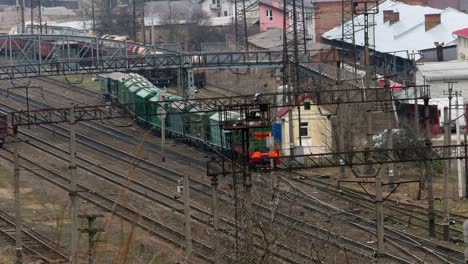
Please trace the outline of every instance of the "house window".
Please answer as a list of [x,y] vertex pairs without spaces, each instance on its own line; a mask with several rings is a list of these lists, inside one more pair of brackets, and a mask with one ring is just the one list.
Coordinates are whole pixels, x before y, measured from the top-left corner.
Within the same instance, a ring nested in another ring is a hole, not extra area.
[[304,105],[304,110],[310,110],[311,106],[310,102],[305,102]]
[[274,20],[273,19],[272,10],[266,10],[266,17],[269,18],[270,21]]
[[300,135],[301,137],[308,136],[308,123],[306,122],[301,122],[300,125]]

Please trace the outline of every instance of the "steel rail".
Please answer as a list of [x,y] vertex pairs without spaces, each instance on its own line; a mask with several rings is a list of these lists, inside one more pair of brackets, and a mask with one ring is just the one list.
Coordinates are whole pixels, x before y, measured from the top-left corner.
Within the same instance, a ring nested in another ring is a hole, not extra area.
[[[127,153],[122,158],[122,151],[110,146],[104,146],[100,143],[99,151],[104,151],[103,148],[116,152],[121,154],[117,155],[113,153],[107,152],[106,151],[107,155],[112,156],[115,158],[121,159],[123,161],[128,161],[128,158],[133,158],[137,159],[142,163],[148,163],[148,161],[139,158]],[[80,141],[83,137],[88,143],[80,142],[80,143],[84,144],[90,147],[92,147],[89,142],[96,142],[90,138],[81,135],[77,135],[78,141]],[[156,164],[151,165],[157,165],[158,169],[162,169],[162,171],[168,172],[172,175],[177,172],[173,171]],[[55,128],[55,133],[57,133],[57,130],[68,131],[65,129],[55,125],[50,125]],[[200,189],[195,189],[206,195],[206,191],[204,187]],[[312,229],[316,231],[318,230],[309,224],[308,227]],[[287,219],[289,221],[295,220],[289,216]],[[198,185],[206,185],[202,182],[198,182],[197,180]],[[348,239],[348,243],[353,244],[353,241]],[[150,172],[157,173],[162,173],[160,172],[155,172],[154,170],[150,170]],[[328,231],[324,230],[320,230],[323,232],[328,234]],[[177,180],[169,176],[173,181]],[[190,181],[195,181],[192,177]],[[66,136],[66,132],[62,135]],[[361,247],[365,245],[359,245]]]
[[[31,255],[49,263],[64,263],[69,261],[69,256],[62,252],[62,251],[66,251],[66,248],[60,245],[41,235],[35,231],[23,224],[21,228],[23,233],[28,239],[23,241],[23,247],[25,251],[31,254]],[[6,223],[8,227],[17,228],[13,218],[4,211],[0,209],[0,221]],[[5,229],[6,226],[0,226],[0,232],[10,238],[11,240],[15,241],[15,236],[10,231]],[[62,250],[60,252],[59,248]]]
[[[404,234],[400,231],[394,228],[386,227],[386,230],[391,230],[391,232],[396,233],[401,237],[406,237],[408,241],[408,239],[412,240],[414,245],[416,244],[414,241],[419,240],[424,241],[424,244],[420,242],[420,247],[430,253],[439,257],[443,256],[446,258],[455,259],[453,260],[460,261],[463,257],[463,252],[458,251],[439,244],[435,242],[426,240],[420,237],[406,233]],[[301,184],[305,184],[315,188],[319,188],[326,191],[330,191],[337,194],[336,188],[318,186],[317,184],[309,184],[305,182],[294,179],[289,180],[295,180],[301,183]],[[362,206],[356,199],[348,198],[342,195],[338,195],[336,196],[342,198],[359,205]],[[349,213],[350,212],[345,212],[345,214],[351,215],[356,218],[366,219],[368,221],[373,221],[357,215]],[[454,255],[455,257],[444,253],[449,252]]]
[[[178,242],[178,240],[183,241],[183,234],[182,234],[174,229],[163,224],[156,220],[144,215],[129,207],[121,204],[116,204],[117,206],[114,211],[113,205],[116,203],[113,199],[99,193],[81,184],[78,184],[79,191],[77,195],[82,199],[110,213],[117,215],[126,221],[135,225],[164,241],[182,248],[185,247],[183,242]],[[34,168],[40,168],[40,170],[32,169],[24,164],[19,165],[25,170],[43,179],[64,190],[68,190],[68,183],[69,179],[54,171],[47,168],[38,162],[36,162],[31,158],[29,158],[24,155],[20,155],[20,158],[33,165]],[[212,248],[193,238],[194,248],[194,255],[204,261],[211,262],[211,258],[207,257],[212,253]],[[0,156],[11,162],[13,162],[12,158],[0,152]],[[38,172],[40,171],[45,171],[53,175],[55,179],[44,175]],[[142,219],[152,224],[151,227],[134,219]],[[14,153],[9,150],[4,151],[12,155]],[[104,205],[102,201],[106,201],[110,205]],[[66,182],[61,184],[57,179]],[[159,230],[155,232],[154,227],[157,227]],[[168,236],[175,236],[176,238],[171,238]],[[167,234],[158,233],[162,231]],[[96,201],[97,197],[101,201]],[[134,216],[129,216],[126,214],[131,214]]]

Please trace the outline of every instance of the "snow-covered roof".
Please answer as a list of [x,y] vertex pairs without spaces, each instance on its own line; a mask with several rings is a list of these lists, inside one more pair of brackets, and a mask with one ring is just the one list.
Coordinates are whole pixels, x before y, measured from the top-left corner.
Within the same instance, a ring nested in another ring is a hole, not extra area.
[[[384,53],[389,53],[402,50],[417,51],[426,49],[435,48],[434,42],[444,42],[446,46],[454,45],[456,38],[452,33],[456,30],[468,26],[468,14],[459,11],[452,8],[442,10],[429,7],[413,5],[409,5],[391,0],[388,0],[379,5],[380,12],[375,15],[375,50]],[[441,13],[441,23],[426,32],[425,29],[425,14],[437,14]],[[383,23],[383,10],[390,10],[395,12],[399,12],[399,21],[392,24],[388,21]],[[337,40],[341,39],[342,31],[341,25],[323,34],[324,39]],[[364,46],[364,31],[360,30],[355,33],[356,45]],[[364,16],[360,15],[355,18],[355,25],[363,24]],[[404,53],[395,53],[396,56],[407,58],[406,52]],[[350,25],[351,20],[344,25]]]
[[418,71],[424,76],[426,81],[433,81],[454,80],[452,81],[461,80],[468,80],[468,61],[449,61],[447,62],[430,62],[418,65],[417,66]]

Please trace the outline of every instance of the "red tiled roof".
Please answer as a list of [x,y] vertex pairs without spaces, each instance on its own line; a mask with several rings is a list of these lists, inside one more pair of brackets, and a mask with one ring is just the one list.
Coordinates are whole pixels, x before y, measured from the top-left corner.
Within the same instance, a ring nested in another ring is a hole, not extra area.
[[461,36],[468,37],[468,28],[463,28],[465,29],[461,29],[453,32],[454,36],[455,35]]

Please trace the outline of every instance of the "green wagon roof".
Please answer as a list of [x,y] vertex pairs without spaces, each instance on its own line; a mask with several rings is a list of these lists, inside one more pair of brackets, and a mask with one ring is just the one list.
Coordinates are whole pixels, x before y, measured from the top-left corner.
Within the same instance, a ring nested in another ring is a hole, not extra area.
[[139,91],[138,91],[136,95],[139,97],[144,98],[142,99],[147,99],[154,96],[157,93],[159,89],[158,89],[154,87],[147,87],[143,89]]

